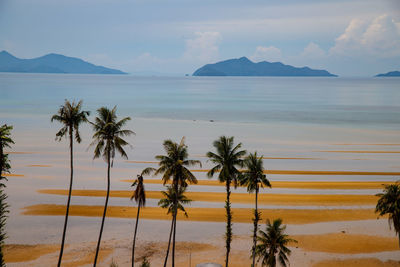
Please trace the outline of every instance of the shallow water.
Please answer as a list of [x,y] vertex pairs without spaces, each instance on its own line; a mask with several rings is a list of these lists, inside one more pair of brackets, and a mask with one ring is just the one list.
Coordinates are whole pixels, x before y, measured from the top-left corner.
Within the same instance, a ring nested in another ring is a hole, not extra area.
[[[212,141],[221,135],[231,135],[249,151],[257,150],[260,155],[282,159],[264,159],[265,168],[273,170],[314,170],[349,171],[400,172],[400,153],[360,153],[356,151],[389,152],[400,151],[400,80],[372,78],[270,78],[220,77],[216,78],[194,77],[170,78],[90,75],[7,74],[0,73],[0,124],[6,123],[14,126],[13,137],[16,142],[11,151],[26,152],[31,154],[10,154],[14,173],[25,177],[9,177],[7,192],[11,208],[8,230],[10,243],[58,242],[64,218],[47,216],[33,217],[20,215],[21,208],[29,205],[50,203],[64,204],[67,197],[40,194],[35,191],[42,188],[67,189],[69,173],[67,142],[55,142],[54,137],[60,125],[50,122],[50,117],[66,99],[84,99],[84,108],[93,111],[90,119],[94,119],[95,109],[103,105],[110,107],[117,105],[119,115],[133,117],[126,127],[135,130],[136,135],[126,139],[133,144],[133,149],[127,149],[130,160],[153,161],[155,155],[164,153],[162,149],[163,140],[169,138],[178,141],[185,135],[191,157],[201,160],[204,168],[210,168],[211,164],[204,156],[212,147]],[[88,148],[92,133],[89,125],[81,127],[83,142],[75,147],[75,189],[105,189],[106,164],[100,159],[92,160],[93,148]],[[267,175],[271,182],[276,181],[395,181],[398,177],[379,175]],[[112,172],[112,190],[130,190],[130,184],[120,180],[133,178],[144,168],[156,164],[129,163],[117,157]],[[77,228],[86,229],[85,240],[95,240],[99,224],[99,218],[71,218],[71,236],[68,241],[80,241]],[[380,190],[278,189],[267,189],[269,193],[296,194],[375,194]],[[109,219],[106,223],[106,237],[124,236],[120,232],[129,232],[132,226],[132,220],[122,219]],[[104,198],[75,197],[72,203],[77,204],[104,205]],[[201,229],[209,229],[208,225],[216,228],[201,238],[207,239],[222,231],[224,224],[216,223],[198,223]],[[189,191],[224,192],[224,187],[208,186],[189,187]],[[198,238],[199,234],[188,232],[192,223],[182,223],[182,231],[187,239]],[[223,203],[197,202],[193,207],[222,207]],[[150,221],[149,231],[169,224],[164,221]],[[111,205],[133,205],[128,199],[111,199]],[[147,190],[162,189],[161,185],[146,185]],[[245,234],[249,226],[240,226],[240,234]],[[195,173],[199,179],[206,179],[206,173]],[[353,151],[353,153],[334,153],[325,151]],[[234,207],[252,207],[248,205],[233,203]],[[47,167],[33,167],[29,165],[50,165]],[[318,209],[317,205],[301,208]],[[245,192],[245,188],[239,188],[237,192]],[[283,158],[309,158],[303,160]]]

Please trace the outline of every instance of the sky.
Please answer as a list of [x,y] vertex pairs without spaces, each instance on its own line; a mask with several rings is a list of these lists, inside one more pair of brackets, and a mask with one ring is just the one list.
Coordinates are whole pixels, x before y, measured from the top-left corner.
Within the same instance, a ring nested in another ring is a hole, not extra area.
[[372,76],[376,74],[400,69],[400,0],[394,0],[255,0],[76,0],[0,0],[0,50],[5,50],[20,58],[34,58],[50,53],[56,53],[80,58],[95,64],[119,69],[131,73],[154,72],[165,74],[191,74],[198,68],[205,64],[245,56],[254,62],[265,61],[274,62],[278,61],[299,67],[306,66],[319,69],[324,69],[341,76]]

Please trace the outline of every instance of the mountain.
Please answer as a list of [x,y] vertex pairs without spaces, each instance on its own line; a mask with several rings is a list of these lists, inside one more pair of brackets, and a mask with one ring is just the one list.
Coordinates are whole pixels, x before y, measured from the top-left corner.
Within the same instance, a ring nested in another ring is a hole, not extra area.
[[337,77],[337,75],[332,74],[325,70],[317,70],[311,69],[307,67],[298,68],[278,62],[273,62],[273,63],[265,61],[255,63],[246,58],[247,57],[242,57],[238,59],[231,59],[215,63],[216,64],[208,64],[196,70],[193,74],[193,76],[326,76]]
[[383,74],[379,74],[374,77],[400,77],[400,71],[390,71],[392,72],[388,72]]
[[35,73],[64,73],[87,74],[127,74],[119,70],[107,68],[102,66],[98,66],[82,60],[78,58],[70,57],[58,54],[48,54],[41,57],[30,59],[21,59],[16,57],[5,51],[1,51],[0,54],[0,72],[12,72]]

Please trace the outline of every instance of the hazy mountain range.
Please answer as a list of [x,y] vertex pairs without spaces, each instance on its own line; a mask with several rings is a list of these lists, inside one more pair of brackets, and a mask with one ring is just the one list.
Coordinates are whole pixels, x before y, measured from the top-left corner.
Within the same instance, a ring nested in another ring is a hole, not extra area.
[[215,63],[216,64],[208,64],[196,70],[193,74],[193,76],[327,76],[336,77],[337,75],[332,74],[325,70],[317,70],[306,67],[299,68],[284,64],[280,62],[273,62],[273,63],[265,61],[255,63],[246,58],[247,57],[242,57],[238,59],[231,59]]
[[31,59],[21,59],[12,55],[6,51],[2,51],[0,54],[0,72],[13,72],[36,73],[63,73],[86,74],[127,74],[117,69],[113,69],[95,65],[78,58],[70,57],[58,54],[48,54],[44,56]]

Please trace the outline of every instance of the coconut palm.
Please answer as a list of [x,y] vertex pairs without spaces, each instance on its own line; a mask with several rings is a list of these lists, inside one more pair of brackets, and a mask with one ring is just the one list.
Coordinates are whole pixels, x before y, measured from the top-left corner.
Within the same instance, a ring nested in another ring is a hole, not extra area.
[[176,215],[179,210],[183,212],[186,217],[189,217],[183,205],[191,202],[191,200],[187,198],[184,194],[187,188],[180,185],[176,191],[175,187],[171,185],[172,186],[167,186],[167,191],[162,191],[163,197],[158,203],[160,207],[167,209],[167,214],[172,214],[172,220],[169,238],[167,252],[164,263],[164,267],[166,266],[168,258],[170,247],[171,241],[171,237],[174,232],[175,235],[176,223]]
[[[197,160],[192,160],[188,159],[187,147],[184,142],[184,137],[179,144],[174,142],[171,140],[165,140],[163,144],[165,151],[167,155],[159,155],[155,157],[159,162],[159,169],[153,169],[149,168],[149,172],[154,170],[154,175],[163,174],[162,179],[164,185],[172,180],[172,186],[177,193],[182,190],[188,186],[188,183],[193,184],[197,184],[197,178],[192,174],[188,168],[189,167],[197,165],[201,166],[201,162]],[[172,223],[173,235],[172,262],[172,266],[175,266],[175,248],[176,226],[176,221],[177,209],[172,214]],[[173,206],[178,208],[178,205]],[[177,203],[178,199],[175,200]],[[166,257],[168,257],[168,253]]]
[[122,138],[135,134],[130,130],[122,129],[130,118],[131,117],[126,117],[118,121],[116,113],[116,106],[111,110],[105,107],[102,107],[97,110],[98,115],[95,119],[95,123],[91,122],[94,132],[93,137],[94,141],[90,145],[95,146],[94,153],[94,159],[102,156],[107,164],[107,191],[102,220],[96,251],[94,262],[94,266],[96,266],[104,224],[108,204],[110,188],[110,168],[112,167],[116,152],[118,152],[122,157],[127,159],[128,157],[124,149],[129,143]]
[[240,175],[240,171],[236,167],[243,167],[243,161],[242,157],[246,154],[246,150],[240,150],[242,144],[240,143],[234,147],[234,137],[221,136],[221,137],[213,142],[213,146],[216,148],[216,153],[212,152],[208,152],[207,156],[212,163],[217,164],[206,174],[210,179],[217,172],[219,172],[218,178],[220,182],[224,182],[226,186],[226,191],[227,195],[225,207],[226,211],[227,220],[226,235],[226,256],[225,263],[226,267],[228,267],[229,260],[230,246],[232,238],[232,218],[230,198],[231,190],[230,192],[231,183],[233,182],[236,189],[238,183],[238,179]]
[[66,100],[62,106],[61,106],[56,114],[52,116],[51,121],[57,121],[62,124],[62,128],[57,132],[56,137],[56,141],[61,141],[63,137],[69,138],[70,158],[70,180],[68,197],[67,202],[67,206],[64,224],[61,246],[57,267],[61,266],[61,263],[63,254],[65,238],[68,220],[69,211],[72,188],[73,180],[73,141],[75,137],[77,143],[81,143],[81,139],[79,131],[79,126],[84,123],[88,121],[86,117],[90,115],[90,111],[82,111],[82,100],[77,103]]
[[11,130],[14,128],[11,126],[7,126],[9,125],[5,124],[1,126],[0,127],[0,187],[4,187],[5,186],[2,180],[6,180],[6,179],[3,175],[3,173],[8,171],[10,167],[8,159],[7,154],[4,153],[4,148],[11,148],[11,144],[14,144],[14,142],[11,138]]
[[390,229],[393,224],[395,232],[399,239],[399,247],[400,245],[400,181],[398,181],[393,184],[385,185],[384,192],[376,195],[380,197],[377,203],[375,212],[382,216],[388,213],[389,219],[388,218]]
[[5,228],[6,224],[7,214],[9,212],[8,207],[9,207],[6,201],[7,196],[4,190],[5,185],[3,180],[7,180],[3,173],[9,172],[11,167],[10,162],[8,158],[8,154],[4,154],[4,148],[11,148],[11,144],[14,144],[14,142],[11,138],[11,130],[14,128],[5,124],[0,127],[0,267],[6,266],[4,259],[3,251],[3,247],[5,242],[6,236]]
[[276,219],[271,224],[270,220],[267,220],[266,227],[266,231],[259,230],[259,235],[257,236],[257,240],[259,243],[256,247],[256,254],[258,257],[258,263],[261,259],[262,266],[275,267],[277,259],[278,256],[278,260],[283,267],[287,266],[289,262],[288,256],[291,254],[291,250],[286,246],[290,243],[293,242],[297,243],[297,241],[293,239],[289,238],[289,236],[284,233],[286,226],[282,224],[282,219]]
[[132,252],[132,267],[134,266],[134,259],[135,245],[137,230],[140,211],[141,207],[144,207],[145,205],[146,200],[145,189],[144,185],[143,178],[144,175],[148,174],[148,169],[146,169],[142,171],[140,175],[137,175],[137,180],[135,180],[131,186],[136,188],[131,198],[132,201],[134,199],[137,204],[138,207],[136,220],[135,224],[135,228],[133,241]]
[[245,169],[241,176],[240,180],[240,184],[247,187],[247,192],[251,193],[255,192],[255,206],[253,223],[254,223],[253,237],[252,258],[252,265],[255,266],[255,249],[257,241],[258,222],[260,219],[260,214],[258,211],[258,197],[259,189],[265,187],[263,186],[272,187],[269,181],[264,173],[263,160],[263,156],[259,157],[257,156],[257,152],[248,155],[245,159],[244,162]]

